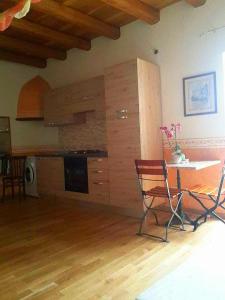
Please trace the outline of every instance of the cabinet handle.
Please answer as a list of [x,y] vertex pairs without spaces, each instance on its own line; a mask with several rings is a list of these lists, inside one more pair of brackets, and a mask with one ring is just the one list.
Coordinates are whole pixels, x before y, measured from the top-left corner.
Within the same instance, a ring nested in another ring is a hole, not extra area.
[[98,185],[104,185],[104,183],[102,182],[93,182],[93,184]]
[[83,95],[82,100],[90,100],[94,99],[94,97],[90,96],[84,96]]
[[103,170],[95,170],[94,173],[99,173],[97,174],[102,173],[103,173]]
[[5,133],[9,132],[9,129],[7,128],[5,129],[0,129],[0,133]]
[[128,119],[128,110],[126,109],[122,109],[117,111],[116,110],[116,115],[117,119]]
[[93,161],[99,162],[102,162],[104,160],[100,158],[99,158]]
[[49,126],[53,126],[57,124],[53,122],[49,122],[48,124]]

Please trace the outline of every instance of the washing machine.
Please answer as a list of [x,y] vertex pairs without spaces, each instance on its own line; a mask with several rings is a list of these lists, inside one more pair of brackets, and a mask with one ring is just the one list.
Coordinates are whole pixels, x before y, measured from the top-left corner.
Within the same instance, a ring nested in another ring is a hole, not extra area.
[[37,181],[36,162],[36,157],[27,157],[25,165],[25,185],[26,195],[35,197],[39,197],[38,192],[37,185]]

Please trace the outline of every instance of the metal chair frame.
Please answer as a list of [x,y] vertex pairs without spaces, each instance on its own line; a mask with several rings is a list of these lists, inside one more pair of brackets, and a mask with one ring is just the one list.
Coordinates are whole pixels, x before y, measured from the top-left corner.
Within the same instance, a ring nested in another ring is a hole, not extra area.
[[[195,199],[201,206],[205,211],[205,212],[192,221],[193,227],[194,225],[193,231],[195,231],[198,227],[206,222],[208,216],[211,216],[216,218],[225,224],[225,220],[220,217],[216,212],[216,208],[220,207],[225,210],[224,204],[225,202],[225,197],[221,199],[224,184],[225,176],[225,165],[222,169],[222,173],[221,178],[219,184],[218,191],[216,197],[210,194],[203,194],[195,193],[189,190],[188,191],[189,195]],[[209,208],[204,205],[203,202],[206,199],[210,200],[215,204]],[[199,223],[200,219],[204,219],[203,221]],[[198,196],[196,195],[201,195],[202,197]],[[204,198],[205,195],[208,198]],[[200,200],[200,199],[204,199],[204,200]]]
[[[143,204],[146,210],[143,214],[137,235],[151,237],[162,240],[164,242],[169,242],[168,237],[168,231],[170,227],[178,228],[171,224],[175,216],[179,220],[181,224],[179,229],[184,231],[184,225],[183,220],[179,214],[177,213],[179,205],[182,200],[183,195],[182,192],[178,192],[176,196],[172,198],[171,194],[168,181],[168,174],[166,166],[166,160],[135,160],[136,170],[138,178],[139,185],[141,192],[142,196]],[[155,218],[156,225],[159,225],[158,219],[157,212],[163,212],[172,213],[171,217],[165,226],[165,233],[164,237],[154,235],[143,232],[142,230],[144,222],[149,212],[151,212]],[[166,210],[161,208],[152,207],[154,203],[156,198],[163,198],[160,195],[150,196],[146,194],[152,190],[151,188],[148,192],[144,190],[144,181],[157,182],[164,182],[166,191],[167,193],[166,198],[168,199],[169,205],[170,210]],[[163,179],[143,178],[145,175],[152,176],[159,176]],[[173,201],[176,197],[178,201],[174,207]],[[146,203],[147,199],[151,199],[149,206],[147,203]]]

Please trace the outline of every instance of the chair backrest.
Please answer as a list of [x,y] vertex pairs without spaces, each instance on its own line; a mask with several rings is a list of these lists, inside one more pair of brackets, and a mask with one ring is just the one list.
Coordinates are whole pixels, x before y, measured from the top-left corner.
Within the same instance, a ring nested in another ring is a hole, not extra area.
[[[135,160],[136,169],[139,179],[142,179],[144,174],[145,175],[159,176],[163,177],[164,180],[161,179],[160,181],[164,181],[167,180],[168,175],[166,165],[166,161],[164,160]],[[156,179],[152,179],[153,181]],[[151,178],[148,179],[151,180]]]
[[7,175],[12,177],[15,178],[24,178],[25,172],[25,165],[26,157],[22,156],[9,156],[8,158],[7,156],[8,162],[8,173]]
[[149,181],[156,181],[163,182],[167,191],[167,195],[169,199],[171,196],[168,180],[168,174],[165,160],[135,160],[136,169],[142,194],[145,195],[146,191],[146,186],[144,182]]

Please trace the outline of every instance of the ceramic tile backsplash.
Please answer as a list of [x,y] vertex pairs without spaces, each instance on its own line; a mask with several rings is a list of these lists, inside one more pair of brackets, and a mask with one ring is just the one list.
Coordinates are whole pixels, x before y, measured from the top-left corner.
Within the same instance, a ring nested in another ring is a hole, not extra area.
[[87,121],[85,124],[64,126],[59,128],[59,142],[61,147],[65,149],[73,149],[77,150],[82,149],[95,149],[106,150],[106,129],[105,116],[104,112],[88,112],[87,115]]

